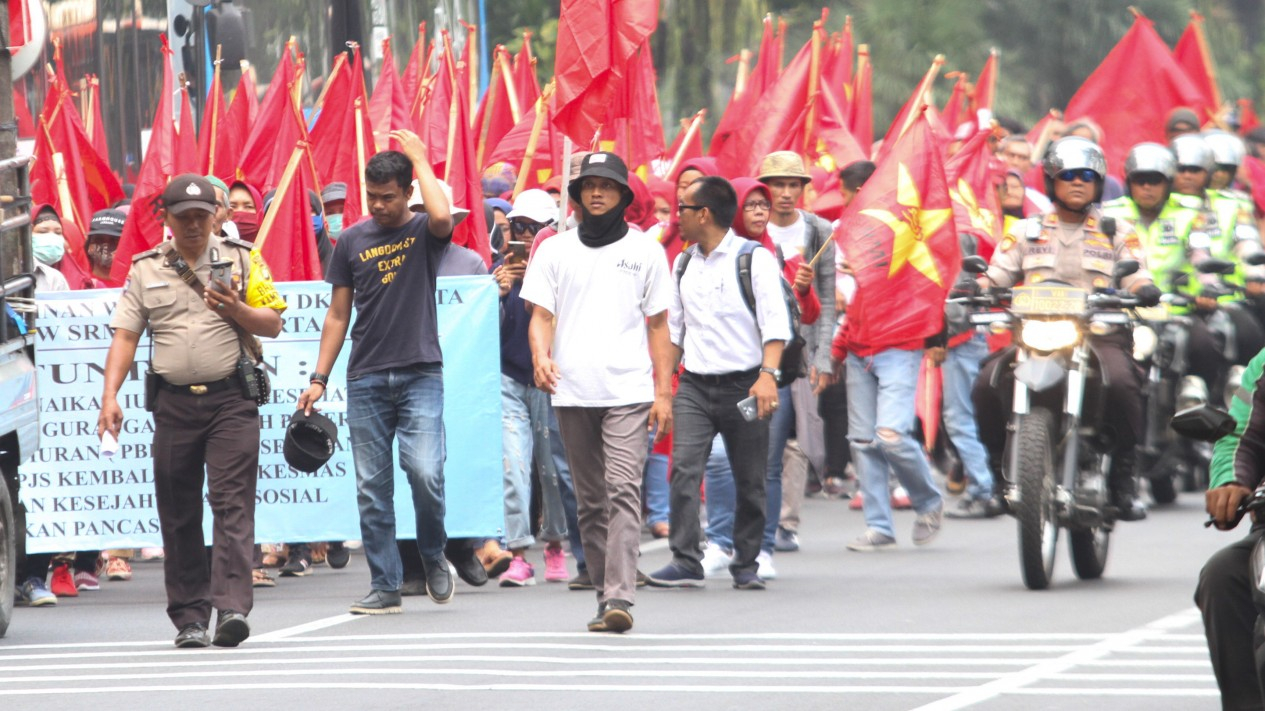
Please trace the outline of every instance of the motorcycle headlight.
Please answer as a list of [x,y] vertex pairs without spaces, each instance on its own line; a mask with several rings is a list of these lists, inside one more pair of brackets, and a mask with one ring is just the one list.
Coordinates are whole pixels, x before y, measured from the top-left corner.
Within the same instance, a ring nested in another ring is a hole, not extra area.
[[1020,336],[1024,345],[1034,350],[1046,352],[1052,352],[1075,345],[1079,340],[1080,334],[1075,322],[1070,320],[1055,320],[1049,321],[1031,320],[1023,322]]
[[1134,328],[1133,333],[1133,356],[1136,361],[1144,361],[1149,358],[1155,351],[1157,345],[1158,339],[1154,330],[1148,326],[1141,325]]

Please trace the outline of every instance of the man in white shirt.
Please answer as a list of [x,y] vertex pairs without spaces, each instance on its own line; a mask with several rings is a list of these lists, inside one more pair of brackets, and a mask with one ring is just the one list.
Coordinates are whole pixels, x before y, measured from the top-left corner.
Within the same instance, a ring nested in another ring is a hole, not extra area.
[[534,306],[528,333],[536,387],[551,394],[572,474],[578,506],[578,517],[587,568],[599,599],[598,615],[587,624],[590,631],[622,632],[631,629],[641,522],[641,481],[648,448],[647,427],[664,437],[672,428],[671,377],[675,367],[668,335],[668,312],[673,292],[662,247],[652,238],[628,227],[623,215],[633,198],[623,161],[611,152],[585,156],[578,176],[568,187],[569,196],[579,207],[579,225],[541,243],[525,275],[521,298]]
[[[749,305],[739,273],[740,247],[748,242],[729,229],[738,208],[735,189],[722,177],[703,177],[691,182],[678,206],[682,238],[697,245],[678,256],[674,274],[680,274],[668,320],[674,356],[684,356],[685,369],[673,406],[675,424],[670,505],[670,544],[674,560],[648,577],[650,585],[662,587],[702,587],[704,583],[699,516],[699,488],[713,439],[718,432],[724,441],[734,476],[737,498],[733,539],[735,554],[729,568],[736,588],[750,590],[764,589],[757,562],[766,523],[765,486],[769,448],[769,418],[779,405],[777,380],[783,348],[791,336],[790,318],[782,293],[781,271],[773,254],[758,245],[750,255],[750,281],[753,303]],[[739,403],[754,398],[756,417],[744,416]]]

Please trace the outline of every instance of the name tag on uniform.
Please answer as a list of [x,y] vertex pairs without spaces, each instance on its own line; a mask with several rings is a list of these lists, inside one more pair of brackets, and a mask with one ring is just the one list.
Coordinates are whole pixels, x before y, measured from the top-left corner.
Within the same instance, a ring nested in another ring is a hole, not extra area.
[[1167,246],[1175,245],[1179,243],[1176,232],[1176,227],[1172,219],[1164,219],[1160,221],[1160,235],[1159,244]]
[[156,282],[152,283],[145,284],[145,289],[151,289],[166,288],[171,285],[167,282]]

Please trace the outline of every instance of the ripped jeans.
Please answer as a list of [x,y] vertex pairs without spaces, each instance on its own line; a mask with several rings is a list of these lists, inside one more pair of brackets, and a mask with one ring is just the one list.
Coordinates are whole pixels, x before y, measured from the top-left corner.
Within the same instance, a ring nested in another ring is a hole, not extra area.
[[942,508],[943,498],[933,480],[926,456],[912,435],[916,414],[916,392],[923,350],[889,349],[864,357],[848,353],[846,366],[849,421],[849,438],[860,481],[867,527],[890,537],[895,538],[888,484],[890,473],[894,473],[900,483],[908,491],[914,510],[921,515]]

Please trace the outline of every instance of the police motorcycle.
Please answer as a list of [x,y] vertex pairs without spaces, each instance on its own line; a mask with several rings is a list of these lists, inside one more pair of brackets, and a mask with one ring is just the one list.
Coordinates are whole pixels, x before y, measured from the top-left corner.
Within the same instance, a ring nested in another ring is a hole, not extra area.
[[[1047,589],[1051,581],[1060,529],[1067,529],[1073,568],[1080,579],[1099,579],[1105,568],[1111,534],[1118,512],[1110,503],[1108,477],[1111,470],[1113,445],[1110,436],[1099,426],[1104,404],[1087,385],[1102,377],[1089,345],[1089,334],[1105,335],[1131,326],[1137,299],[1118,288],[1121,280],[1140,269],[1137,260],[1121,260],[1114,266],[1112,287],[1090,292],[1054,281],[1008,289],[991,288],[985,293],[953,300],[972,309],[971,324],[988,325],[993,332],[1011,331],[1016,348],[1013,401],[1003,465],[1008,512],[1017,519],[1022,577],[1029,590]],[[963,261],[963,269],[973,274],[985,274],[989,265],[980,257],[969,257]]]
[[[1233,326],[1223,309],[1205,313],[1177,314],[1173,310],[1194,307],[1194,297],[1184,293],[1164,294],[1160,306],[1136,309],[1141,322],[1134,327],[1134,358],[1147,372],[1145,391],[1147,398],[1146,432],[1138,452],[1139,471],[1150,481],[1151,494],[1158,505],[1175,502],[1178,490],[1197,491],[1206,488],[1212,453],[1210,445],[1196,439],[1177,436],[1170,426],[1170,420],[1176,412],[1219,400],[1209,394],[1224,390],[1218,383],[1204,383],[1202,378],[1189,374],[1190,355],[1187,348],[1192,319],[1202,319],[1223,352],[1234,347]],[[1203,275],[1228,275],[1235,271],[1235,263],[1218,259],[1205,259],[1195,268]],[[1237,287],[1224,281],[1204,285],[1201,294],[1214,299],[1234,293]],[[1173,274],[1171,283],[1179,288],[1189,284],[1189,273]]]

